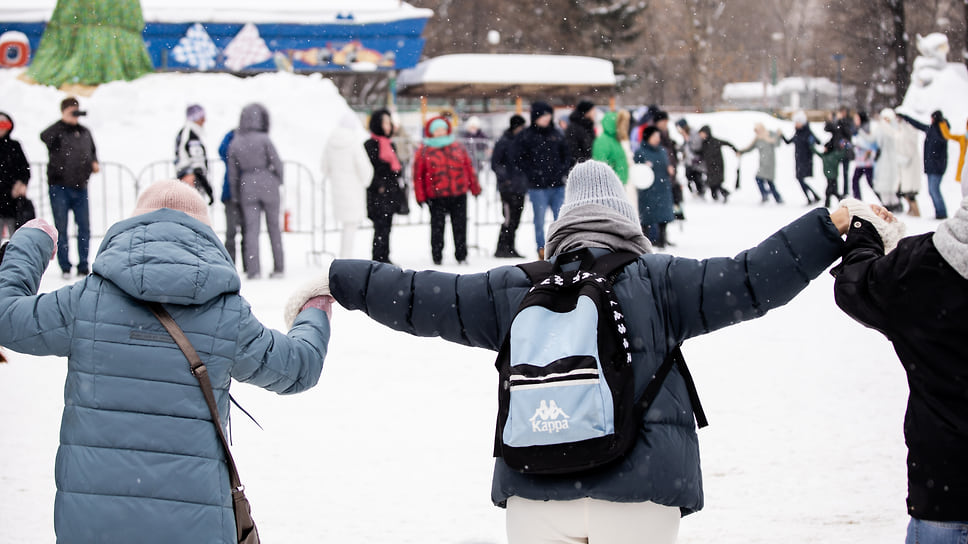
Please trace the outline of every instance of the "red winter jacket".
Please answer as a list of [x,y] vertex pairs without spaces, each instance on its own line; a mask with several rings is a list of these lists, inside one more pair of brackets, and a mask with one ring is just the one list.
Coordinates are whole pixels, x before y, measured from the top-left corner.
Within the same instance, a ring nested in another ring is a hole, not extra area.
[[[417,150],[413,165],[414,193],[418,203],[423,203],[428,199],[435,198],[465,195],[469,190],[475,197],[482,192],[471,160],[465,149],[456,141],[440,147],[424,144]],[[447,124],[449,137],[453,131],[448,121],[440,116],[427,121],[424,131],[425,138],[431,139],[429,130],[430,124],[437,119],[443,119]]]

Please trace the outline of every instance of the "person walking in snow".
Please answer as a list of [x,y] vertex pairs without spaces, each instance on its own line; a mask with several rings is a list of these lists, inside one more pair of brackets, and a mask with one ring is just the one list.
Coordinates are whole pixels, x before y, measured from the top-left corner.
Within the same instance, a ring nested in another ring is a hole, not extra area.
[[491,157],[491,139],[487,133],[481,128],[481,119],[476,116],[470,116],[464,124],[464,129],[460,134],[461,144],[465,149],[472,160],[474,169],[479,175],[483,173]]
[[583,99],[576,106],[569,116],[569,123],[565,131],[565,139],[567,143],[571,161],[569,168],[580,162],[583,162],[592,158],[592,147],[596,138],[595,127],[595,117],[596,111],[593,103]]
[[[968,152],[968,132],[965,134],[955,134],[951,133],[949,124],[946,119],[940,123],[939,127],[947,140],[956,141],[959,145],[959,150],[958,161],[955,179],[961,186],[961,190],[962,196],[968,196],[968,183],[962,183],[962,179],[966,165],[966,152]],[[965,129],[968,130],[968,125]]]
[[704,126],[699,129],[699,136],[702,142],[700,154],[706,169],[706,181],[713,199],[717,201],[721,194],[724,205],[728,200],[730,192],[724,188],[725,170],[722,147],[731,147],[735,152],[736,148],[732,143],[712,137],[710,126]]
[[852,141],[855,157],[855,166],[852,178],[852,194],[855,199],[861,200],[861,189],[860,182],[861,178],[866,177],[868,186],[873,190],[873,182],[874,160],[876,153],[876,146],[871,135],[869,118],[866,112],[860,111],[855,113],[854,121],[856,129]]
[[213,189],[208,179],[208,163],[206,150],[203,140],[204,136],[205,112],[199,104],[193,104],[186,109],[186,123],[176,136],[175,145],[175,161],[176,177],[181,180],[192,185],[207,197],[210,205],[214,202]]
[[301,292],[290,302],[288,335],[264,327],[240,293],[240,278],[223,245],[210,226],[207,205],[197,191],[176,179],[151,184],[139,197],[131,217],[109,227],[93,264],[94,274],[52,292],[37,294],[39,283],[56,245],[57,232],[43,220],[33,220],[13,235],[0,266],[0,344],[20,354],[67,357],[65,400],[55,471],[54,529],[58,542],[167,544],[175,542],[234,543],[238,541],[227,465],[204,396],[186,358],[146,304],[160,303],[188,335],[208,371],[224,433],[229,419],[229,389],[233,378],[281,394],[301,392],[317,384],[327,351],[331,298]]
[[910,391],[904,422],[904,434],[907,447],[907,511],[910,517],[905,544],[941,544],[964,542],[968,529],[968,472],[964,469],[968,455],[968,397],[965,392],[968,381],[968,344],[964,341],[968,330],[968,209],[967,197],[952,216],[940,224],[937,231],[903,238],[903,226],[888,213],[870,214],[858,203],[850,206],[852,213],[855,207],[862,213],[853,213],[842,262],[833,269],[835,301],[841,309],[861,324],[883,333],[891,343],[906,373]]
[[648,236],[651,243],[658,248],[664,248],[668,245],[667,227],[674,219],[674,202],[671,181],[674,171],[669,162],[667,150],[662,146],[660,130],[655,124],[645,128],[642,134],[642,143],[634,156],[634,163],[647,165],[652,169],[654,181],[647,189],[639,189],[637,193],[637,204],[642,231]]
[[603,117],[601,124],[602,132],[593,142],[591,158],[609,165],[623,184],[628,183],[629,159],[619,138],[617,126],[618,114],[614,112],[608,112]]
[[948,156],[948,146],[947,141],[940,128],[942,123],[946,121],[941,110],[936,110],[931,115],[931,121],[930,126],[898,111],[898,116],[914,128],[925,133],[925,140],[923,146],[923,170],[927,177],[929,194],[932,200],[936,219],[947,219],[947,212],[943,197],[940,190],[940,183],[947,168]]
[[392,226],[393,216],[399,212],[405,201],[405,194],[400,182],[402,171],[402,164],[397,154],[396,147],[389,138],[393,135],[393,126],[390,112],[385,109],[378,109],[371,114],[369,125],[371,136],[363,145],[373,169],[373,177],[366,190],[367,200],[367,217],[373,222],[374,236],[372,244],[372,260],[379,262],[389,263],[389,238]]
[[373,169],[363,145],[369,136],[354,111],[347,111],[341,117],[339,123],[332,132],[323,152],[322,170],[330,188],[333,215],[341,228],[340,258],[352,258],[356,234],[365,217],[366,206],[365,189],[369,185],[373,175]]
[[883,109],[880,114],[880,118],[872,131],[872,135],[878,150],[874,172],[874,190],[881,202],[889,211],[896,212],[902,209],[898,196],[900,185],[900,171],[898,157],[898,133],[895,112],[890,109]]
[[76,272],[79,277],[89,275],[90,214],[88,196],[88,185],[91,174],[100,172],[96,148],[90,131],[79,123],[79,118],[87,113],[79,109],[79,103],[75,97],[67,97],[60,103],[61,119],[43,131],[40,137],[49,151],[49,161],[47,171],[51,209],[58,235],[57,259],[64,279],[70,279],[71,265],[69,254],[68,215],[73,213],[76,230],[78,261]]
[[[689,259],[654,253],[638,222],[638,216],[614,172],[605,164],[593,160],[578,164],[569,175],[560,218],[551,226],[547,247],[552,262],[568,252],[586,248],[597,258],[614,251],[629,251],[642,255],[616,274],[613,288],[623,312],[632,348],[631,359],[636,391],[643,391],[668,353],[684,340],[753,318],[789,301],[841,255],[849,215],[844,207],[831,213],[819,208],[811,211],[756,246],[732,258]],[[550,476],[525,474],[509,468],[502,458],[496,458],[491,495],[494,504],[505,508],[509,544],[541,542],[586,542],[613,544],[642,541],[645,534],[651,544],[670,544],[676,541],[681,516],[700,510],[704,503],[696,428],[685,380],[675,371],[666,378],[653,406],[642,417],[634,447],[618,461],[587,474]],[[369,262],[336,260],[319,280],[346,309],[362,311],[384,325],[412,335],[440,337],[448,341],[498,351],[506,338],[517,308],[532,285],[523,269],[507,266],[475,274],[455,275],[432,271],[417,272]]]
[[270,240],[274,266],[269,278],[280,278],[284,276],[285,264],[281,224],[281,203],[280,188],[283,183],[283,164],[268,134],[270,125],[269,114],[265,107],[257,102],[243,107],[237,130],[229,146],[228,165],[232,198],[240,207],[243,219],[242,251],[244,255],[247,279],[257,279],[261,277],[260,247],[260,223],[263,215]]
[[900,116],[897,117],[897,157],[899,177],[898,196],[907,201],[908,205],[908,214],[915,217],[920,217],[920,212],[916,197],[920,191],[922,183],[922,159],[919,148],[918,130]]
[[514,114],[509,121],[509,127],[495,145],[492,156],[491,165],[496,177],[496,182],[502,203],[503,216],[504,220],[501,227],[496,250],[494,256],[498,258],[523,258],[515,249],[516,243],[516,235],[524,205],[528,187],[527,179],[511,158],[511,149],[515,138],[525,129],[526,121],[522,116]]
[[675,124],[683,140],[682,148],[684,168],[687,181],[687,186],[690,191],[700,197],[704,197],[705,191],[705,166],[702,160],[702,139],[698,134],[693,132],[685,119],[679,119]]
[[423,144],[416,152],[413,167],[414,190],[417,202],[422,205],[426,203],[430,209],[431,221],[431,249],[433,262],[438,265],[442,263],[446,218],[450,216],[456,259],[459,265],[466,263],[467,255],[466,229],[467,217],[467,193],[477,196],[482,192],[471,159],[464,147],[455,141],[450,123],[444,117],[437,117],[428,121],[425,127]]
[[22,225],[23,213],[29,203],[26,198],[27,188],[30,178],[30,166],[24,154],[20,142],[10,137],[14,126],[13,119],[7,114],[0,111],[0,239],[9,238],[13,235],[14,231]]
[[531,125],[516,138],[512,147],[511,159],[526,176],[529,184],[528,196],[532,203],[537,251],[540,259],[545,257],[545,217],[549,207],[556,220],[564,198],[565,182],[571,160],[569,150],[563,134],[553,124],[553,109],[547,103],[539,101],[532,104],[531,111]]
[[761,203],[766,204],[772,196],[777,205],[783,201],[774,184],[775,174],[775,150],[780,142],[780,137],[777,133],[768,131],[762,123],[755,123],[754,128],[755,137],[752,143],[745,148],[737,151],[738,156],[756,150],[759,156],[759,162],[756,177],[756,182],[761,195]]
[[[231,129],[224,136],[219,146],[218,151],[219,156],[225,165],[225,171],[220,199],[223,205],[226,223],[225,246],[233,263],[237,262],[237,251],[236,236],[244,240],[243,221],[242,213],[240,204],[237,200],[232,198],[232,191],[228,165],[228,151],[237,129]],[[243,257],[242,261],[243,271],[247,271],[247,261]]]
[[806,114],[799,110],[792,118],[795,125],[795,134],[790,138],[783,137],[785,143],[794,145],[795,157],[795,176],[807,200],[808,206],[820,201],[820,197],[806,182],[806,178],[813,178],[814,146],[819,143],[819,139],[813,134],[809,126]]
[[814,150],[816,154],[820,157],[822,162],[824,175],[826,179],[825,203],[825,207],[830,208],[834,198],[839,198],[838,189],[838,179],[840,167],[843,161],[844,149],[832,139],[825,144],[822,152]]
[[831,133],[831,139],[837,148],[844,151],[841,161],[843,172],[843,191],[836,193],[838,197],[842,198],[849,193],[850,163],[854,157],[854,152],[851,147],[852,137],[855,131],[853,124],[853,118],[850,114],[849,109],[845,106],[840,106],[837,111],[829,115],[825,124],[824,131]]

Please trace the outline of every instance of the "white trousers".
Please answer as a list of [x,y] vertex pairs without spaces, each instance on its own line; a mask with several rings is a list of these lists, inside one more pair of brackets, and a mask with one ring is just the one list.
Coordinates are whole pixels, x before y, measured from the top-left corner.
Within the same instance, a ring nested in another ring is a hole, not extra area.
[[638,503],[620,503],[587,498],[568,501],[535,501],[511,496],[507,501],[506,520],[509,544],[674,544],[677,539],[680,517],[680,509],[648,502]]

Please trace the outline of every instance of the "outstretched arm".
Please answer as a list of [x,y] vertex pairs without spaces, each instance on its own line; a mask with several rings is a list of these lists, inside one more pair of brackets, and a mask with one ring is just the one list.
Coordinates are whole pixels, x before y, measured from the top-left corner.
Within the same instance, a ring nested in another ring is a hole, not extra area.
[[[516,309],[508,300],[520,301],[531,285],[523,271],[515,267],[503,267],[479,274],[456,275],[433,271],[417,272],[371,261],[335,260],[330,268],[329,285],[332,296],[347,309],[362,311],[375,320],[393,329],[417,336],[436,336],[452,342],[494,350],[500,349],[503,336],[509,325],[507,321]],[[518,296],[508,296],[507,290],[514,290]]]

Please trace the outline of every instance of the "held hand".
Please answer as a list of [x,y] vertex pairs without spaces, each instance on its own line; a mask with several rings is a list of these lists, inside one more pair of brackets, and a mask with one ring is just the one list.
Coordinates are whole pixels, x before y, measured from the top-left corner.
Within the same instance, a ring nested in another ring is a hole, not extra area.
[[23,229],[32,228],[40,230],[46,233],[50,237],[53,242],[54,248],[51,257],[51,261],[56,255],[56,251],[58,236],[56,229],[49,223],[43,219],[39,218],[36,218],[29,221],[22,226]]
[[307,301],[300,310],[301,311],[311,308],[319,309],[325,312],[329,320],[332,321],[332,305],[336,300],[330,295],[324,295],[322,296],[315,296]]
[[870,206],[872,211],[879,217],[889,223],[897,222],[897,218],[888,210],[884,207],[877,204],[871,204]]
[[11,190],[11,197],[16,198],[25,197],[27,194],[27,186],[24,182],[17,180],[14,184]]
[[92,168],[92,172],[95,173],[99,173],[100,171],[100,167],[98,162],[94,161],[91,166]]
[[847,207],[843,206],[830,213],[831,220],[841,235],[846,234],[849,227],[850,217],[850,213]]

